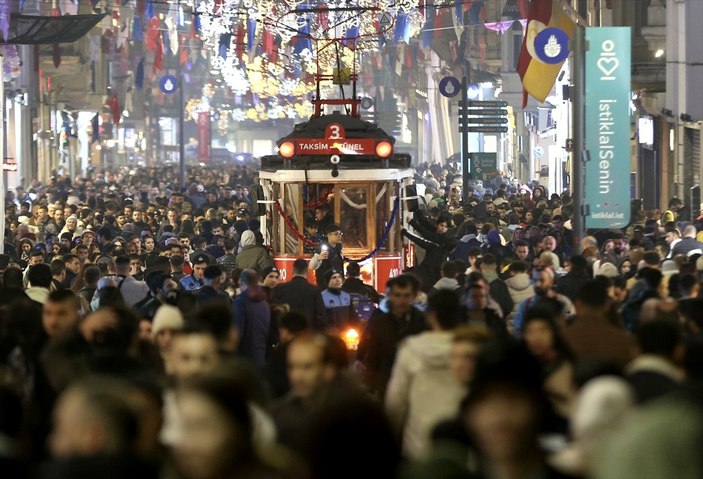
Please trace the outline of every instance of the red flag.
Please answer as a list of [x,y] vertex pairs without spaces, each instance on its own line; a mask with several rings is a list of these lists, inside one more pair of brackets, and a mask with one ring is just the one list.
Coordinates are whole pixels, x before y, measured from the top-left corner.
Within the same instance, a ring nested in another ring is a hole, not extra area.
[[236,57],[241,61],[243,57],[246,48],[245,41],[245,33],[244,28],[240,25],[242,24],[238,24],[234,27],[233,31],[235,50]]
[[154,60],[152,68],[153,75],[163,70],[164,47],[160,31],[156,41]]
[[262,36],[262,44],[263,52],[267,54],[270,59],[274,48],[274,42],[275,38],[273,34],[269,30],[266,26],[264,26]]
[[571,38],[575,27],[574,23],[563,10],[562,0],[532,0],[528,14],[528,23],[518,62],[517,69],[523,84],[523,109],[526,105],[528,93],[541,102],[543,102],[549,94],[561,69],[563,62],[556,64],[546,64],[534,55],[534,40],[541,31],[548,27],[560,28]]
[[439,13],[440,11],[436,9],[437,13],[435,17],[434,29],[433,38],[435,40],[439,39],[442,35],[444,24],[444,17],[445,13]]
[[159,29],[159,20],[157,16],[154,16],[149,22],[147,26],[147,30],[145,38],[145,45],[146,51],[154,51],[161,40],[161,33]]
[[121,117],[121,112],[122,112],[117,95],[113,94],[110,98],[107,103],[111,111],[113,122],[116,126],[119,125]]
[[110,53],[111,41],[113,34],[111,30],[107,30],[103,35],[101,38],[101,53],[104,55],[109,55]]
[[278,63],[279,57],[280,43],[275,41],[274,45],[273,50],[269,58],[270,62],[275,64]]

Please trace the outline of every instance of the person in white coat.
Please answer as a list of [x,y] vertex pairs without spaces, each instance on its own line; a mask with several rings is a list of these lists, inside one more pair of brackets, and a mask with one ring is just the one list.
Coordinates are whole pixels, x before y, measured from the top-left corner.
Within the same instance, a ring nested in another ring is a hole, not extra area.
[[395,361],[385,398],[385,408],[397,432],[402,438],[403,454],[412,459],[422,458],[429,452],[431,431],[440,422],[456,415],[460,402],[466,393],[466,386],[460,382],[452,375],[449,364],[453,338],[453,329],[461,322],[462,310],[455,292],[442,290],[429,298],[426,314],[426,320],[431,330],[406,339],[401,345]]

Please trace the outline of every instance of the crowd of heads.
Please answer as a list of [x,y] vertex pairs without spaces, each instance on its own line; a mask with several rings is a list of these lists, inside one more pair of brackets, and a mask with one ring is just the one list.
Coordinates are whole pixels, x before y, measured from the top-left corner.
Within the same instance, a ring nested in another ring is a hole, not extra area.
[[[426,190],[401,233],[418,245],[416,266],[387,281],[383,295],[361,284],[359,263],[318,272],[318,284],[309,283],[311,260],[294,259],[291,279],[278,270],[264,241],[250,189],[256,182],[256,170],[244,164],[229,168],[191,168],[183,189],[169,167],[92,171],[80,178],[53,177],[46,185],[35,182],[6,195],[5,252],[0,258],[0,445],[0,464],[9,477],[83,478],[93,476],[173,479],[381,477],[619,477],[637,465],[638,427],[683,410],[701,414],[703,360],[701,279],[703,247],[698,241],[699,224],[685,221],[680,200],[663,212],[635,210],[632,224],[620,231],[593,231],[576,245],[571,228],[573,209],[569,194],[548,194],[543,186],[514,183],[501,177],[468,185],[469,201],[464,203],[456,165],[420,167],[415,182]],[[311,210],[302,233],[313,239],[325,231],[327,247],[342,248],[343,233],[325,204]],[[668,428],[659,450],[647,443],[649,455],[669,478],[665,441],[699,438],[700,428]],[[343,326],[325,324],[345,307],[354,321]],[[644,410],[652,413],[640,422],[627,422]]]

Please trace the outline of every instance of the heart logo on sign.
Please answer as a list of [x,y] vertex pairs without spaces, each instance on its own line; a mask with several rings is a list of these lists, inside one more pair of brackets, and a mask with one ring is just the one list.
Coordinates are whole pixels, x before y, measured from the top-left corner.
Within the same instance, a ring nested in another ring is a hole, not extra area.
[[602,57],[598,59],[597,64],[598,67],[603,73],[606,77],[610,77],[619,67],[619,60],[614,57]]

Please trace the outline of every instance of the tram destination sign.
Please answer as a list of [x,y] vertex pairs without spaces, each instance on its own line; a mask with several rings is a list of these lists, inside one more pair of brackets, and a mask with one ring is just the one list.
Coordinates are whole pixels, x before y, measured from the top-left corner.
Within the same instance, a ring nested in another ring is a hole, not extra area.
[[358,139],[347,138],[337,139],[310,139],[300,138],[295,140],[296,152],[297,155],[329,155],[333,154],[354,155],[375,155],[377,140],[368,138]]

